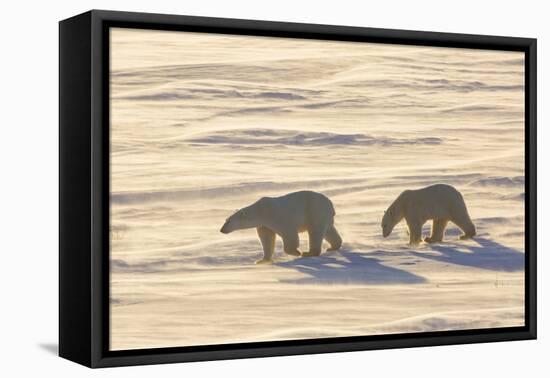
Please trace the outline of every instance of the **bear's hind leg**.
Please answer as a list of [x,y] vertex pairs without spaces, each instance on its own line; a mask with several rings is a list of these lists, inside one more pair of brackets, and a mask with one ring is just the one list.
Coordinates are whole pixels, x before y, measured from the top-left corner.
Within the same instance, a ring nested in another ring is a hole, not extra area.
[[275,239],[276,235],[273,231],[268,228],[264,227],[259,227],[256,229],[263,248],[264,255],[263,259],[256,261],[256,264],[263,263],[267,263],[272,262],[275,246]]
[[342,239],[338,232],[334,226],[335,225],[330,225],[326,232],[324,239],[328,241],[330,243],[330,247],[327,251],[334,251],[339,250],[342,244]]
[[427,238],[425,238],[425,242],[429,243],[433,243],[440,242],[443,240],[444,232],[448,222],[448,220],[444,219],[434,219],[433,222],[432,227],[431,236]]
[[285,253],[294,256],[300,256],[302,255],[300,251],[298,250],[299,244],[299,237],[297,233],[295,233],[290,232],[282,235],[284,250]]

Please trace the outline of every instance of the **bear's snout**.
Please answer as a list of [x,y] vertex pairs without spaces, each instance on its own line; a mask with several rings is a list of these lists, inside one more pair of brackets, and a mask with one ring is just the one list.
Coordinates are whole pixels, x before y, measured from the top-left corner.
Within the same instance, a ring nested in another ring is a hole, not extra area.
[[228,224],[227,222],[221,227],[220,232],[224,234],[228,234],[230,231],[228,229]]

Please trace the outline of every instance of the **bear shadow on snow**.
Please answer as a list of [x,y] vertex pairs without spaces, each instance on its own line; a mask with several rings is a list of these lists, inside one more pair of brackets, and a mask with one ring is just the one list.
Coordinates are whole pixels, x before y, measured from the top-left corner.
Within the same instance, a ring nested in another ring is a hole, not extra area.
[[296,270],[309,276],[296,279],[281,280],[281,282],[287,283],[306,284],[415,284],[426,282],[425,278],[403,270],[383,265],[380,259],[370,257],[366,257],[364,253],[348,251],[343,249],[338,252],[324,254],[318,257],[308,258],[301,258],[288,261],[275,263],[277,266]]
[[431,250],[440,253],[437,255],[413,251],[412,254],[418,257],[431,259],[452,264],[467,266],[490,270],[510,272],[520,271],[524,269],[525,261],[525,254],[517,250],[488,239],[480,237],[471,238],[480,246],[465,244],[434,244],[430,245]]

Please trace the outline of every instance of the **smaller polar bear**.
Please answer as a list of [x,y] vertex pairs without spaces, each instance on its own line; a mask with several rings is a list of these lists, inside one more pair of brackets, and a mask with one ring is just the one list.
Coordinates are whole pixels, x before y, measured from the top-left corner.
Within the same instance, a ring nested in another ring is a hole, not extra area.
[[409,245],[416,245],[420,243],[422,236],[422,227],[426,221],[433,220],[431,236],[424,240],[428,243],[441,242],[447,225],[449,221],[457,225],[464,233],[459,239],[466,239],[475,236],[476,229],[468,213],[463,197],[460,192],[450,185],[442,184],[438,184],[415,190],[407,190],[401,193],[385,212],[381,224],[384,238],[389,236],[396,224],[405,219],[409,232]]
[[[329,250],[338,250],[341,246],[342,240],[334,225],[335,210],[331,201],[325,195],[311,191],[298,191],[279,197],[264,197],[247,207],[240,209],[228,218],[220,230],[224,234],[243,229],[256,228],[261,243],[263,247],[264,257],[256,263],[271,262],[274,254],[276,234],[282,238],[285,253],[295,256],[320,256],[323,239],[327,240],[330,244]],[[303,254],[298,250],[299,244],[299,233],[307,231],[309,235],[309,252]]]

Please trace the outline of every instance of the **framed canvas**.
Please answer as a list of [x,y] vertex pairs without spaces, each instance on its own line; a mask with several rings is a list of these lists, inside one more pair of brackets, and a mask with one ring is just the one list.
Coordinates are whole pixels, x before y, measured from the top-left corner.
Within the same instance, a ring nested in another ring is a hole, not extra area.
[[529,339],[536,338],[536,39],[102,11],[94,10],[60,22],[60,158],[59,355],[90,367],[99,367]]

